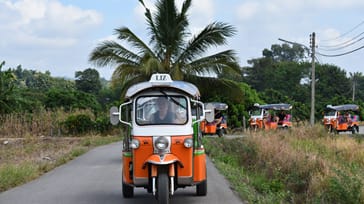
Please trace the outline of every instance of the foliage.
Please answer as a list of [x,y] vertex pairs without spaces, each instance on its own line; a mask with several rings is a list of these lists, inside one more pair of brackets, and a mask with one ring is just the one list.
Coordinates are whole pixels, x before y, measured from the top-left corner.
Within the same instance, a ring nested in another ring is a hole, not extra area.
[[17,109],[18,99],[17,93],[15,90],[15,78],[10,69],[6,71],[2,71],[2,67],[6,64],[4,60],[0,65],[0,114],[12,112],[15,109]]
[[98,71],[90,68],[83,71],[77,71],[75,74],[76,79],[75,81],[76,89],[83,92],[96,94],[100,91],[101,87],[101,83]]
[[246,135],[245,137],[233,139],[221,138],[204,138],[204,145],[209,156],[222,173],[229,179],[235,189],[243,189],[237,193],[249,202],[256,203],[363,203],[364,194],[363,187],[364,174],[360,171],[364,166],[363,143],[354,138],[343,135],[334,138],[330,135],[319,125],[312,128],[296,128],[291,131],[283,131],[261,132]]
[[100,109],[100,105],[97,101],[95,95],[90,94],[83,92],[73,90],[57,89],[50,89],[46,94],[45,107],[48,108],[52,109],[63,108],[67,111],[69,111],[73,109],[89,109],[89,108],[95,111],[97,111]]
[[89,132],[94,129],[95,124],[93,120],[91,119],[89,115],[84,114],[81,114],[77,115],[70,115],[63,123],[64,126],[68,134],[73,135],[77,135]]
[[[293,104],[294,117],[296,121],[301,121],[308,120],[311,101],[311,84],[310,80],[311,74],[311,64],[305,60],[303,51],[294,46],[291,47],[285,44],[281,46],[273,44],[271,50],[264,49],[262,58],[253,59],[248,61],[251,66],[243,68],[243,80],[257,90],[262,100],[266,103],[289,103]],[[355,76],[355,80],[348,78],[345,71],[334,65],[322,64],[316,63],[315,68],[316,68],[315,103],[315,118],[320,120],[322,117],[322,112],[327,104],[337,105],[347,103],[353,103],[360,104],[364,99],[360,98],[361,92],[357,87],[361,85],[358,82],[364,77],[356,72]],[[355,91],[356,95],[355,102],[352,101],[354,88],[351,88],[355,81]]]
[[[166,0],[161,0],[156,2],[156,11],[152,14],[151,9],[147,8],[142,0],[139,1],[145,9],[145,16],[150,37],[148,45],[139,38],[128,27],[122,27],[115,30],[117,37],[121,42],[129,44],[132,49],[128,49],[121,44],[115,41],[105,41],[100,44],[91,52],[89,60],[99,66],[104,66],[108,65],[115,68],[112,79],[114,85],[118,85],[122,87],[122,94],[131,85],[139,82],[149,80],[152,73],[169,73],[174,80],[182,80],[191,82],[197,85],[200,89],[211,87],[218,88],[219,86],[227,88],[235,92],[235,98],[242,98],[237,84],[231,81],[222,81],[217,78],[211,76],[227,73],[238,75],[240,74],[240,68],[238,64],[233,50],[222,51],[215,54],[204,56],[208,49],[212,47],[224,45],[227,43],[227,38],[232,36],[236,33],[236,29],[232,26],[228,24],[220,22],[214,22],[209,24],[198,33],[192,36],[188,29],[189,23],[187,13],[191,6],[193,0],[184,0],[181,10],[178,10],[174,1]],[[218,92],[222,95],[229,97],[234,96],[225,92]],[[206,90],[203,94],[209,94]]]

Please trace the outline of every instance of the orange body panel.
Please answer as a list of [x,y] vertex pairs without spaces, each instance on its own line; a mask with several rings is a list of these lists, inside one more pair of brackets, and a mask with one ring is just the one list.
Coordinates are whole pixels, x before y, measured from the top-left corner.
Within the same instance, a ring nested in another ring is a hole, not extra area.
[[266,130],[271,129],[277,129],[278,125],[278,123],[276,122],[265,122],[265,128]]
[[139,149],[133,150],[133,165],[134,177],[139,178],[144,178],[148,177],[148,168],[143,168],[143,165],[145,161],[149,156],[153,154],[153,142],[152,137],[133,137],[134,139],[138,139],[140,142],[140,147],[138,148]]
[[123,163],[122,161],[123,173],[122,171],[123,175],[123,178],[125,183],[133,183],[132,179],[132,175],[130,175],[130,171],[128,170],[130,170],[129,166],[132,161],[132,157],[131,152],[123,152],[122,159]]
[[[187,136],[171,136],[171,153],[165,155],[163,162],[174,161],[178,160],[182,165],[177,165],[178,176],[188,177],[192,177],[192,168],[193,170],[192,161],[193,158],[192,154],[193,149],[184,147],[184,139],[188,138],[192,138],[192,135]],[[145,168],[145,164],[149,161],[153,161],[153,163],[160,163],[160,157],[153,154],[153,141],[152,137],[138,136],[135,136],[132,138],[140,140],[140,147],[133,151],[133,164],[134,176],[137,178],[144,178],[148,177],[148,168]]]
[[[216,132],[217,128],[215,123],[213,122],[209,123],[206,121],[202,121],[200,124],[200,131],[201,129],[202,133],[207,134],[216,134]],[[220,126],[222,128],[227,129],[227,123],[221,123]]]
[[[198,182],[201,181],[206,180],[206,157],[205,153],[196,153],[194,157],[194,182]],[[200,151],[204,151],[202,150],[196,150],[197,152]]]
[[171,152],[178,158],[179,158],[183,166],[182,168],[180,165],[177,166],[178,176],[189,177],[193,176],[192,175],[193,163],[192,164],[193,154],[193,148],[186,148],[183,143],[185,138],[192,138],[192,134],[188,136],[176,136],[172,137],[172,143]]

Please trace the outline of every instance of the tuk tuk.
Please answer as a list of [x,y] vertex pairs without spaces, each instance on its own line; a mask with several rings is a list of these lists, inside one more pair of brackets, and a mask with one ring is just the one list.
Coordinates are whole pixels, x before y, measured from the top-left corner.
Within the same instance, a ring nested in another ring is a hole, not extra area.
[[223,115],[222,112],[228,109],[228,105],[224,103],[218,102],[212,102],[205,104],[206,111],[211,113],[212,115],[212,111],[213,111],[214,119],[208,123],[207,119],[203,120],[200,125],[201,130],[203,135],[211,135],[216,134],[220,137],[227,133],[227,121],[226,116]]
[[205,196],[207,192],[206,158],[204,148],[202,144],[199,123],[205,118],[204,105],[199,99],[200,95],[198,88],[194,85],[190,83],[182,81],[173,81],[169,74],[153,74],[149,81],[139,83],[132,86],[128,89],[125,96],[126,102],[117,107],[110,108],[110,121],[114,126],[120,122],[127,126],[127,134],[124,138],[123,142],[122,159],[122,193],[125,198],[129,198],[134,196],[134,188],[138,187],[145,188],[148,193],[152,193],[158,201],[159,204],[168,204],[172,196],[177,189],[189,186],[195,186],[197,196]]
[[327,105],[325,110],[324,115],[322,122],[325,127],[326,129],[327,127],[328,132],[333,132],[337,133],[341,132],[350,131],[354,134],[359,131],[359,106],[354,104],[344,104],[342,105],[333,106],[331,105]]
[[255,103],[253,109],[248,113],[250,114],[249,125],[250,130],[254,131],[261,130],[273,130],[281,128],[282,129],[287,129],[292,127],[292,115],[291,111],[292,109],[292,105],[283,103],[279,103],[281,104],[266,104],[264,105],[256,104]]

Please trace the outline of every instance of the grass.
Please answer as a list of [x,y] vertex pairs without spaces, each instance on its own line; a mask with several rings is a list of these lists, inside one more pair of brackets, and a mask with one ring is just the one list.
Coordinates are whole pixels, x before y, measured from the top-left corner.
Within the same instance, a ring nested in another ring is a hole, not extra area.
[[242,198],[250,203],[364,203],[364,174],[362,170],[364,166],[364,145],[362,141],[362,136],[336,135],[329,134],[319,125],[312,128],[297,128],[290,131],[281,131],[261,132],[249,134],[245,137],[233,139],[219,138],[204,138],[206,151],[222,174],[229,180],[232,186]]
[[36,178],[58,166],[63,164],[83,154],[93,147],[118,141],[122,138],[118,136],[104,136],[92,135],[94,136],[74,137],[42,137],[28,136],[24,138],[20,138],[14,139],[10,138],[6,139],[4,138],[0,140],[0,193],[14,187],[25,183]]

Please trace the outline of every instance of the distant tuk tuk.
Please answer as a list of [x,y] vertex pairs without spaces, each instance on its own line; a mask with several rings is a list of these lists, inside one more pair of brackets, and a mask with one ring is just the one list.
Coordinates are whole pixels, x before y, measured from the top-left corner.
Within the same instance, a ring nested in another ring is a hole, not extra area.
[[228,109],[228,105],[226,103],[216,102],[205,103],[205,110],[215,117],[212,119],[214,120],[208,121],[208,118],[207,118],[201,122],[200,127],[201,131],[203,135],[212,135],[216,134],[220,137],[227,133],[227,119],[223,112],[224,111]]
[[249,123],[249,128],[251,131],[264,130],[287,129],[292,127],[292,114],[291,112],[292,108],[292,104],[281,103],[279,104],[266,104],[262,105],[258,104],[254,104],[253,110],[249,111],[250,116]]
[[341,105],[334,106],[330,105],[327,105],[325,110],[324,115],[322,122],[325,127],[328,131],[328,132],[332,132],[336,133],[350,131],[354,134],[359,131],[359,121],[360,123],[359,114],[359,106],[355,104],[345,104]]
[[110,120],[113,125],[120,123],[126,125],[128,134],[124,136],[122,155],[122,193],[124,197],[129,198],[134,196],[134,188],[138,187],[145,188],[148,193],[152,193],[160,204],[168,204],[172,196],[177,189],[192,186],[196,186],[196,195],[201,196],[205,196],[207,192],[206,158],[199,126],[200,122],[205,118],[204,104],[199,100],[200,96],[198,88],[194,85],[190,83],[182,81],[173,81],[169,74],[153,74],[149,81],[139,83],[132,86],[128,89],[125,96],[126,102],[117,107],[110,108]]

